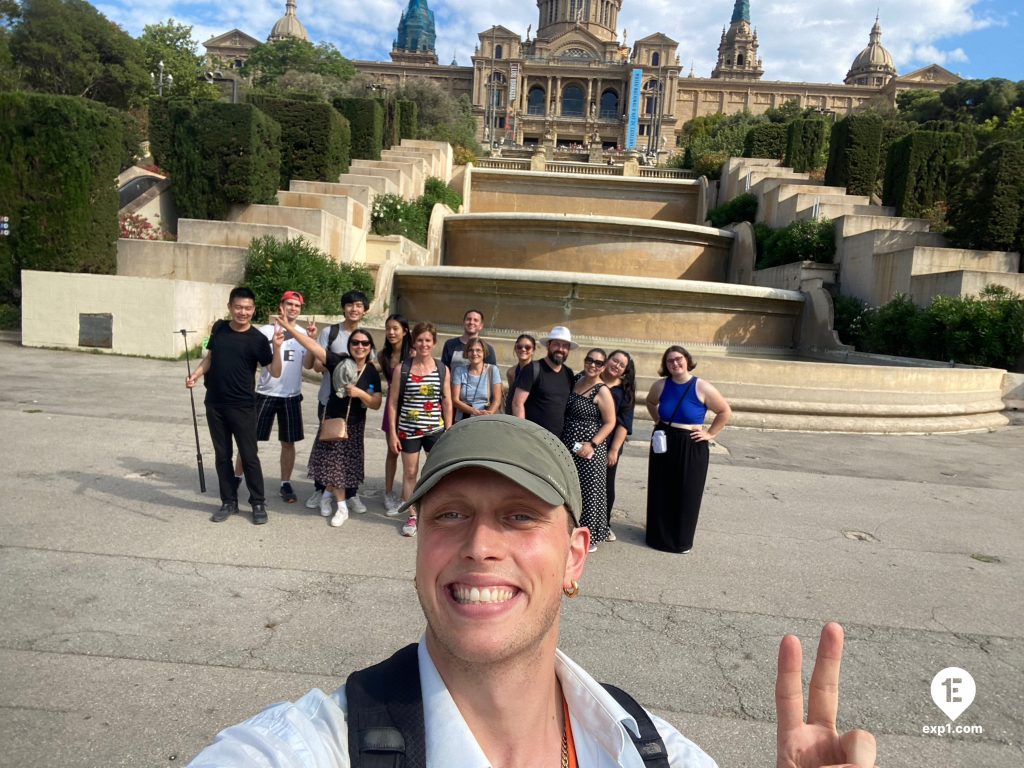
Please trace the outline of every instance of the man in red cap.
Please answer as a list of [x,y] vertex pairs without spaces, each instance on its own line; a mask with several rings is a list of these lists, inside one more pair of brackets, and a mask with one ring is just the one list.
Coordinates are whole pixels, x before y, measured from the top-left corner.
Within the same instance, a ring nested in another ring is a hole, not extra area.
[[[295,443],[304,439],[301,403],[302,370],[313,368],[313,356],[286,330],[282,351],[282,371],[279,378],[274,378],[266,367],[262,367],[256,389],[256,432],[258,441],[268,441],[276,417],[281,451],[280,459],[281,475],[280,496],[285,503],[296,503],[297,496],[290,482],[296,455]],[[281,297],[279,312],[293,322],[297,319],[304,305],[304,298],[298,291],[288,290]],[[269,339],[273,338],[276,325],[268,324],[257,329]],[[242,478],[242,465],[240,455],[235,463],[235,484],[239,485]],[[299,332],[307,333],[308,329],[296,327]]]

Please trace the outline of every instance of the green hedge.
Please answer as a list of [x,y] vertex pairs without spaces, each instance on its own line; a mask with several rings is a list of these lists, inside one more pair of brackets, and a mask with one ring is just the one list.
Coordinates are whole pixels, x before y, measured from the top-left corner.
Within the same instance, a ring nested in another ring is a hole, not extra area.
[[8,216],[11,235],[0,237],[0,305],[20,305],[20,273],[22,269],[110,274],[116,269],[118,193],[114,180],[119,172],[124,124],[121,114],[96,102],[76,97],[18,93],[0,93],[0,202],[0,215]]
[[853,113],[835,123],[832,129],[829,147],[829,156],[825,177],[826,185],[846,188],[849,194],[869,196],[875,192],[882,138],[883,120],[878,113]]
[[416,139],[418,131],[418,106],[415,101],[400,100],[397,102],[399,109],[399,144],[401,139]]
[[785,156],[788,139],[788,128],[786,124],[780,123],[762,123],[750,128],[745,137],[743,157],[781,159]]
[[947,235],[956,246],[987,250],[1021,250],[1024,245],[1024,144],[1020,141],[1003,141],[990,146],[971,164],[948,201],[948,219],[954,230]]
[[791,167],[794,171],[803,173],[823,167],[826,161],[828,148],[826,122],[819,118],[804,118],[791,121],[788,126],[787,141],[784,163],[787,167]]
[[336,98],[332,104],[349,121],[351,129],[351,158],[356,159],[379,160],[384,138],[384,129],[385,111],[380,102],[370,98]]
[[708,212],[708,219],[713,227],[722,228],[732,223],[746,221],[754,224],[758,207],[758,199],[753,193],[744,193],[727,202],[720,205]]
[[1024,298],[1003,287],[989,285],[979,296],[958,297],[936,296],[927,308],[916,307],[906,295],[900,295],[881,307],[870,307],[855,299],[840,296],[835,303],[835,329],[844,342],[853,344],[861,351],[1015,370],[1024,350]]
[[281,160],[280,189],[287,189],[290,179],[337,182],[339,175],[348,171],[351,135],[347,120],[330,105],[322,101],[310,101],[279,98],[261,94],[254,94],[249,97],[249,102],[274,119],[281,127]]
[[915,131],[892,143],[887,160],[883,197],[884,204],[895,207],[897,216],[916,217],[936,202],[947,199],[947,184],[950,172],[961,151],[962,139],[960,134],[925,131]]
[[172,191],[178,214],[185,218],[224,219],[233,204],[274,203],[281,175],[281,129],[278,123],[251,104],[237,104],[153,99],[150,109],[150,133],[152,153],[157,164],[168,171],[173,181]]
[[303,294],[305,301],[303,312],[313,315],[332,315],[338,313],[340,297],[349,290],[361,290],[372,299],[374,285],[372,275],[365,266],[351,263],[338,264],[301,237],[282,242],[271,236],[251,240],[249,247],[244,283],[255,292],[257,314],[261,322],[277,311],[281,295],[287,290],[298,290]]
[[832,263],[835,255],[835,236],[833,223],[827,219],[819,220],[798,220],[782,228],[768,232],[755,230],[755,234],[760,236],[762,243],[755,267],[761,269],[803,261],[812,261],[820,263]]

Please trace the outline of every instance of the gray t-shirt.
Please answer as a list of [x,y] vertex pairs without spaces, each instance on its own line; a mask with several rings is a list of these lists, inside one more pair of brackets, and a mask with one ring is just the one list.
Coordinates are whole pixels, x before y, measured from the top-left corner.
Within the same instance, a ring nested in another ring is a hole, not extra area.
[[[347,353],[347,345],[350,332],[346,330],[343,325],[339,325],[337,336],[328,350],[328,342],[332,325],[328,325],[319,332],[317,343],[327,351],[333,351],[337,354]],[[318,400],[320,404],[326,407],[330,396],[331,388],[331,375],[325,372],[318,393]]]

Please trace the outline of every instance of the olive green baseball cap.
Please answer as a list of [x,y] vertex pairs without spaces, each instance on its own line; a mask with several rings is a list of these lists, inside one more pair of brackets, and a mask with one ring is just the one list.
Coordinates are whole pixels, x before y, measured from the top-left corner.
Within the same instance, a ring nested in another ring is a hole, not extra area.
[[430,452],[411,497],[399,510],[404,511],[423,497],[446,476],[465,468],[482,468],[498,473],[549,504],[565,506],[577,526],[582,508],[582,496],[577,472],[571,455],[560,439],[546,429],[530,421],[505,414],[496,414],[465,419],[457,423],[440,438]]

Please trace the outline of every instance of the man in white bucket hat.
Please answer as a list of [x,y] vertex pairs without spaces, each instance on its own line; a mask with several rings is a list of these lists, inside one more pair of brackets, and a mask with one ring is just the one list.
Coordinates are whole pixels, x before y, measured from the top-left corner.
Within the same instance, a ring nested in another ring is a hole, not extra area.
[[578,348],[578,344],[572,341],[570,330],[563,326],[554,326],[548,335],[539,340],[548,350],[545,358],[523,368],[516,379],[512,404],[512,414],[543,426],[557,437],[561,436],[567,403],[574,384],[573,371],[564,364],[570,351]]

